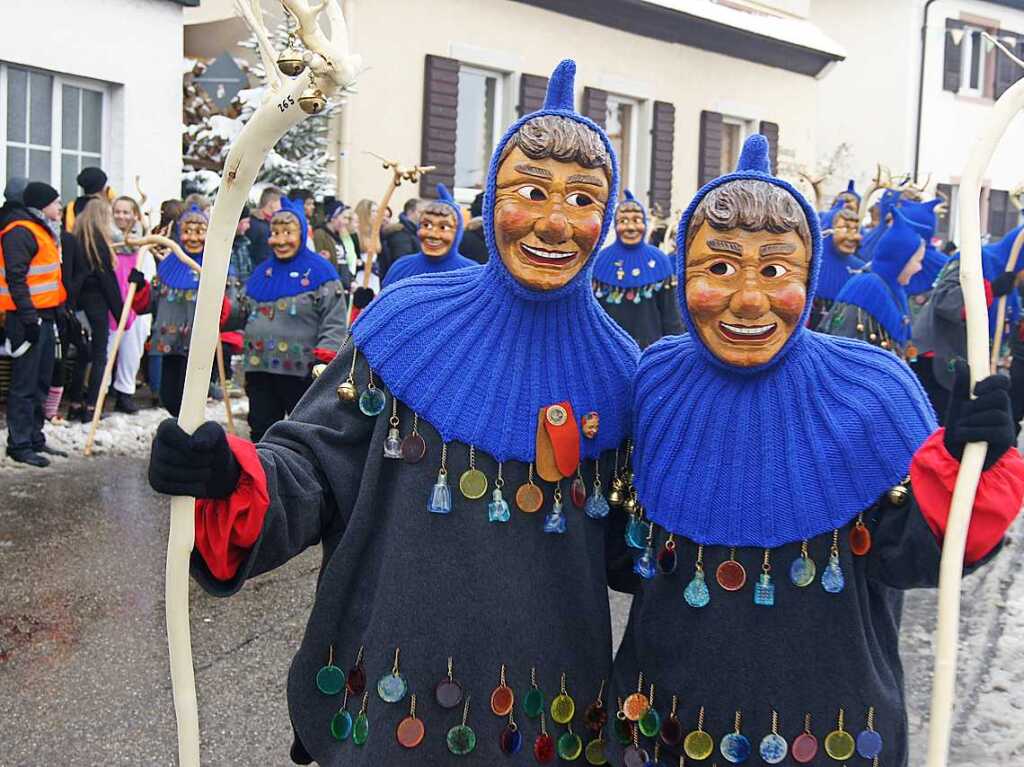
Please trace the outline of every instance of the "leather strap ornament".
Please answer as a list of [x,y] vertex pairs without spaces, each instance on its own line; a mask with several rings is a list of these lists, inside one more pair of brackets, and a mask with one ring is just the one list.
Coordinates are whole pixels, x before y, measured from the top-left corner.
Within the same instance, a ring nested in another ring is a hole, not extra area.
[[540,409],[538,416],[536,456],[536,465],[539,476],[546,481],[555,482],[574,475],[579,464],[580,448],[580,440],[578,423],[570,403],[566,401],[557,403]]

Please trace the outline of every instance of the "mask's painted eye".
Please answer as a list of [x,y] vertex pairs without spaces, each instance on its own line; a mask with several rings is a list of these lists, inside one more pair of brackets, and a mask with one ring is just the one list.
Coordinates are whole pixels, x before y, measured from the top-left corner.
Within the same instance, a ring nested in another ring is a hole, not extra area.
[[524,198],[533,201],[539,202],[547,199],[546,193],[538,187],[529,185],[518,188],[517,193]]
[[594,200],[590,196],[583,193],[577,192],[571,194],[566,197],[566,202],[577,207],[585,207],[593,204]]
[[709,271],[714,275],[727,277],[736,273],[735,267],[731,264],[725,261],[721,261],[713,264],[709,267]]
[[789,272],[789,269],[780,264],[769,264],[762,268],[761,271],[762,276],[769,278],[778,278]]

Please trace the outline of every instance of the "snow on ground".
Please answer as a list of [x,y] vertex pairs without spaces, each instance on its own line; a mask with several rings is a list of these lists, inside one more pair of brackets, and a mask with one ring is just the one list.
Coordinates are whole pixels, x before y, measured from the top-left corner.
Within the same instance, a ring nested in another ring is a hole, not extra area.
[[[119,455],[148,456],[152,439],[160,422],[170,415],[164,408],[141,409],[136,415],[108,412],[99,423],[92,451],[93,455]],[[69,453],[69,458],[49,457],[54,464],[66,464],[84,458],[84,447],[91,424],[66,422],[62,424],[44,424],[44,432],[48,445]],[[230,400],[236,427],[243,436],[248,433],[245,421],[248,411],[248,399],[244,398]],[[9,460],[5,451],[0,451],[0,473],[27,472],[42,472],[47,471]],[[226,425],[226,415],[223,402],[210,400],[206,405],[205,418]]]

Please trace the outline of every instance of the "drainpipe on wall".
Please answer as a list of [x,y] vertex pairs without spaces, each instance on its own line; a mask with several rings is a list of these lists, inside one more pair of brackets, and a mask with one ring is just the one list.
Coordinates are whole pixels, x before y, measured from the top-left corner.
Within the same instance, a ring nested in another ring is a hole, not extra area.
[[921,33],[921,50],[919,68],[919,77],[916,122],[916,130],[914,154],[913,171],[915,183],[919,173],[919,166],[922,130],[923,103],[927,37],[928,23],[928,14],[930,7],[936,0],[927,0],[924,6]]
[[[337,123],[336,168],[336,197],[348,204],[352,204],[349,196],[351,185],[351,111],[353,107],[353,99],[350,95],[345,97],[345,103],[340,112]],[[343,14],[347,24],[350,49],[354,49],[355,33],[355,0],[343,0],[342,7]]]

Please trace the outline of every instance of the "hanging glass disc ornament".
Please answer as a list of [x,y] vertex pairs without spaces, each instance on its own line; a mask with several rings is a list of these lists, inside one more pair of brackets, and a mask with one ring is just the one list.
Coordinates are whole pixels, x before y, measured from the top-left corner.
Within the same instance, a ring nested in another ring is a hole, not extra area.
[[535,760],[541,764],[547,764],[554,760],[556,753],[556,748],[554,739],[547,733],[546,729],[544,716],[542,711],[541,716],[541,732],[534,741],[533,749]]
[[829,733],[824,739],[824,748],[829,757],[837,761],[843,761],[852,757],[855,752],[855,742],[853,737],[844,730],[844,709],[840,708],[838,718],[837,729]]
[[660,738],[663,743],[668,746],[673,747],[677,746],[682,740],[683,734],[682,724],[677,715],[678,697],[674,694],[672,700],[672,706],[669,715],[662,720],[660,731]]
[[613,724],[613,733],[617,741],[623,746],[631,744],[632,739],[632,729],[631,724],[622,710],[623,702],[619,698],[619,706]]
[[544,709],[544,697],[536,682],[536,670],[534,666],[531,669],[531,687],[524,698],[523,705],[524,711],[529,718],[535,719],[541,715]]
[[506,683],[506,666],[502,664],[500,671],[499,685],[492,691],[490,702],[492,712],[496,715],[503,717],[508,715],[513,710],[514,704],[514,692]]
[[418,432],[418,414],[414,414],[413,425],[412,432],[402,440],[401,447],[401,452],[402,458],[406,463],[415,464],[422,460],[426,452],[426,444],[423,438]]
[[838,536],[838,530],[834,530],[833,540],[830,552],[829,560],[822,574],[821,581],[823,589],[829,593],[836,594],[842,592],[845,586],[845,579],[839,561]]
[[345,683],[346,689],[349,694],[357,697],[364,693],[366,686],[366,675],[363,663],[363,657],[364,647],[360,645],[355,663],[349,670],[347,674]]
[[551,511],[545,517],[543,529],[544,533],[559,534],[564,534],[567,529],[567,520],[563,512],[561,488],[559,483],[555,490],[554,501]]
[[514,719],[511,710],[508,716],[508,723],[499,735],[499,747],[502,753],[510,756],[519,752],[522,747],[523,738]]
[[626,527],[625,536],[626,543],[631,547],[637,549],[644,549],[651,526],[650,523],[645,523],[639,516],[635,515],[630,517]]
[[368,387],[359,397],[359,407],[361,412],[367,416],[374,417],[380,414],[384,409],[386,405],[386,398],[384,394],[381,390],[377,389],[374,383],[372,370],[369,370]]
[[408,685],[404,677],[400,672],[399,667],[399,660],[400,648],[396,648],[394,662],[391,672],[384,675],[378,680],[377,687],[378,694],[382,701],[389,703],[396,703],[401,701],[405,696],[408,690]]
[[710,593],[705,578],[703,567],[703,545],[699,545],[694,575],[684,590],[684,599],[689,606],[696,608],[701,608],[706,606],[710,601]]
[[329,653],[329,658],[327,664],[320,668],[315,677],[316,685],[320,692],[326,695],[336,695],[340,693],[345,685],[345,676],[343,670],[334,665],[333,652],[333,645],[330,646]]
[[746,572],[742,565],[735,558],[735,548],[730,550],[730,558],[720,564],[716,570],[716,580],[723,589],[730,592],[735,592],[741,590],[746,582]]
[[789,576],[792,583],[799,588],[804,588],[813,583],[816,577],[816,567],[813,560],[808,556],[808,543],[805,539],[802,543],[800,556],[793,560],[790,567]]
[[341,706],[332,718],[330,725],[330,730],[333,738],[339,741],[345,741],[350,735],[352,730],[353,722],[352,717],[347,710],[347,704],[349,695],[347,689]]
[[623,764],[627,767],[647,767],[649,760],[649,756],[646,750],[641,748],[636,744],[632,744],[623,751]]
[[452,727],[447,733],[446,740],[449,751],[453,754],[459,756],[466,755],[472,752],[475,748],[477,739],[474,731],[469,727],[467,723],[470,700],[468,695],[465,701],[463,715],[461,724]]
[[519,487],[516,493],[516,505],[523,513],[535,513],[540,510],[543,505],[544,496],[541,490],[533,481],[533,464],[531,463],[528,470],[528,481]]
[[361,746],[365,744],[368,738],[369,730],[369,723],[367,714],[368,692],[364,692],[362,706],[353,724],[352,733],[352,740],[357,746]]
[[779,764],[785,759],[788,753],[788,743],[778,732],[778,712],[772,711],[772,731],[761,740],[759,747],[759,753],[763,761],[768,764]]
[[639,672],[638,679],[637,691],[627,696],[621,707],[621,711],[629,722],[638,722],[644,714],[650,707],[650,701],[644,693],[644,680],[643,673]]
[[389,428],[387,436],[385,440],[383,452],[385,458],[392,459],[401,459],[403,456],[399,428],[400,423],[397,411],[397,398],[392,397],[392,411],[389,420]]
[[606,742],[602,737],[598,736],[588,742],[584,751],[584,756],[587,763],[591,765],[606,765],[608,762],[606,754]]
[[573,761],[577,759],[582,752],[583,746],[582,739],[573,732],[570,725],[569,729],[558,738],[557,745],[557,753],[560,758],[567,761]]
[[587,501],[587,495],[586,486],[582,477],[579,467],[577,467],[577,474],[570,486],[570,496],[573,506],[578,509],[584,509]]
[[862,757],[868,759],[875,759],[881,754],[883,746],[882,736],[874,729],[874,717],[875,711],[874,707],[870,707],[867,716],[867,724],[866,729],[861,731],[858,735],[856,741],[856,752]]
[[427,508],[429,512],[437,514],[446,514],[450,513],[452,509],[451,492],[447,480],[446,457],[447,459],[447,443],[442,446],[441,466],[436,483],[432,488],[430,496],[428,500]]
[[603,701],[603,695],[605,684],[603,679],[601,685],[597,698],[586,709],[583,716],[584,725],[593,733],[600,733],[606,724],[608,719],[608,713]]
[[407,749],[411,749],[415,748],[421,744],[425,735],[425,728],[422,720],[416,717],[416,696],[414,693],[411,697],[410,711],[409,715],[402,719],[398,724],[396,728],[396,740],[403,747]]
[[801,764],[807,764],[812,762],[816,756],[819,748],[817,740],[810,730],[811,717],[809,713],[805,717],[805,725],[804,732],[797,736],[792,743],[790,751],[793,760]]
[[567,724],[572,720],[575,713],[575,704],[573,698],[566,692],[566,675],[562,672],[561,679],[560,692],[552,701],[550,710],[553,721],[559,724]]
[[849,534],[850,549],[855,556],[864,556],[870,551],[872,543],[871,533],[867,527],[863,524],[863,513],[857,519]]
[[678,556],[676,550],[677,546],[674,540],[674,534],[670,534],[657,555],[657,563],[658,571],[664,575],[669,575],[674,573],[677,568],[678,562]]
[[660,732],[661,724],[661,718],[655,707],[654,698],[655,688],[653,682],[650,686],[649,704],[647,709],[638,721],[638,726],[641,733],[647,737],[655,737]]
[[750,756],[752,749],[749,739],[740,732],[741,718],[741,713],[736,711],[734,731],[721,738],[719,750],[723,757],[730,763],[737,764],[745,762]]
[[697,730],[691,731],[685,738],[683,742],[684,753],[691,759],[699,761],[707,758],[714,752],[714,742],[711,736],[703,730],[705,710],[703,706],[699,709]]
[[453,660],[451,656],[448,659],[448,670],[447,675],[440,680],[435,686],[435,698],[438,704],[445,709],[452,709],[458,706],[462,702],[463,696],[463,686],[453,678]]
[[469,465],[469,469],[460,476],[459,483],[460,490],[465,498],[472,500],[477,500],[481,498],[486,494],[488,487],[488,481],[486,475],[481,471],[475,467],[475,447],[470,445]]

